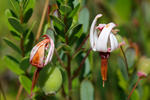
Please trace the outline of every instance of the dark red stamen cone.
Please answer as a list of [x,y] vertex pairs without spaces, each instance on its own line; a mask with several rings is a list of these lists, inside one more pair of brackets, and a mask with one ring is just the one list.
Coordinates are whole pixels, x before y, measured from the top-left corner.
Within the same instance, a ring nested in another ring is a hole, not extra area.
[[107,60],[108,62],[107,58],[103,58],[105,59],[101,59],[101,73],[103,82],[103,86],[104,88],[104,83],[107,79]]
[[107,69],[108,59],[110,55],[110,53],[108,52],[104,53],[106,52],[100,52],[101,60],[101,74],[103,82],[103,86],[104,88],[104,83],[107,79]]

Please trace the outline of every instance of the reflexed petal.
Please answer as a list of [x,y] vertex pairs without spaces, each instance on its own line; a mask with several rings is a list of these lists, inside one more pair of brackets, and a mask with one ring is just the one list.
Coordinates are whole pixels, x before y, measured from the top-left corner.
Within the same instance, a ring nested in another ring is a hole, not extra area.
[[31,64],[35,66],[40,67],[40,68],[43,67],[44,53],[45,45],[43,45],[39,47],[37,51],[33,57],[32,61],[31,59]]
[[112,29],[116,26],[114,23],[110,23],[106,25],[101,32],[99,36],[97,41],[96,42],[96,50],[99,51],[103,52],[107,52],[107,46],[108,38],[110,34]]
[[107,25],[105,24],[100,24],[95,28],[101,30]]
[[51,46],[49,46],[49,51],[47,57],[45,61],[44,66],[48,64],[48,62],[50,62],[52,58],[54,51],[54,44],[53,40],[49,37]]
[[40,47],[49,41],[46,39],[40,42],[36,45],[35,45],[31,51],[30,56],[30,63],[31,61],[39,48]]
[[39,44],[35,45],[31,51],[30,56],[30,63],[31,61],[39,48],[39,47],[43,45],[41,42],[41,44],[37,43]]
[[116,38],[112,32],[110,35],[110,40],[111,48],[111,52],[117,48],[119,47],[118,44],[118,42]]
[[103,14],[98,14],[93,21],[90,29],[90,43],[93,50],[96,51],[94,50],[95,40],[97,40],[97,36],[96,25],[97,19],[101,17],[102,15]]

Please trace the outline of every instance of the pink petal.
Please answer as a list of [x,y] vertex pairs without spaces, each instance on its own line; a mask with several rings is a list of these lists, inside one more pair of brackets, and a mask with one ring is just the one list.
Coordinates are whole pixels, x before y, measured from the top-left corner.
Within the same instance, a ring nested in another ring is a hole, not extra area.
[[48,64],[48,62],[50,62],[52,58],[54,51],[54,43],[52,39],[51,38],[50,36],[49,38],[51,46],[50,44],[49,49],[49,51],[47,57],[45,61],[44,66]]

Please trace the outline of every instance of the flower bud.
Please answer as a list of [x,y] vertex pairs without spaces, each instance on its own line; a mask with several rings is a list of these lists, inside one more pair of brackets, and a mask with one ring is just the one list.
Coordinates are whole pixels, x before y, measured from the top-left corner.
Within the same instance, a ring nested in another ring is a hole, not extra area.
[[145,57],[141,57],[143,58],[140,58],[138,65],[138,76],[141,77],[146,77],[150,72],[150,58]]

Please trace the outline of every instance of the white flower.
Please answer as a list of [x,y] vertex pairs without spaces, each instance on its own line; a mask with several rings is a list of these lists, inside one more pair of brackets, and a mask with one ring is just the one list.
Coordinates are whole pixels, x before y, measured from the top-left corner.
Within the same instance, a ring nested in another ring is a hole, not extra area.
[[[48,64],[51,60],[54,52],[54,43],[50,36],[46,35],[44,35],[42,36],[46,38],[34,46],[32,50],[31,49],[30,58],[30,63],[34,66],[39,67],[37,68],[41,68]],[[47,56],[45,56],[46,54],[46,50],[48,52]],[[49,46],[49,50],[48,48]]]
[[[102,14],[98,14],[93,21],[90,29],[90,40],[91,46],[93,50],[93,51],[108,52],[112,52],[114,50],[119,47],[119,45],[117,40],[115,36],[112,32],[112,30],[116,25],[113,23],[112,22],[108,24],[99,24],[96,28],[96,23],[98,19],[99,18],[103,15]],[[98,29],[100,30],[100,34],[98,34]],[[110,47],[107,46],[110,45]]]

